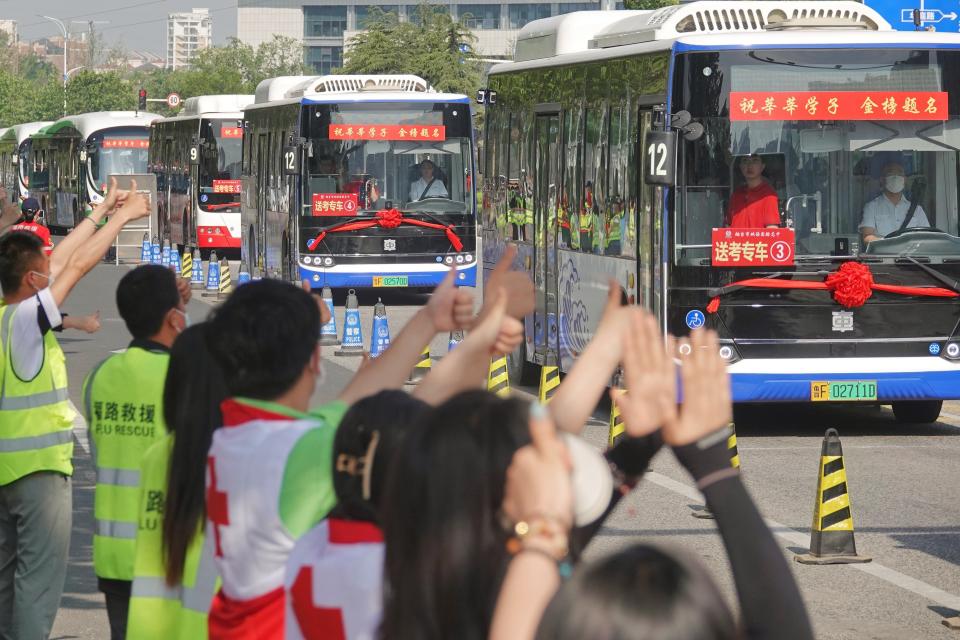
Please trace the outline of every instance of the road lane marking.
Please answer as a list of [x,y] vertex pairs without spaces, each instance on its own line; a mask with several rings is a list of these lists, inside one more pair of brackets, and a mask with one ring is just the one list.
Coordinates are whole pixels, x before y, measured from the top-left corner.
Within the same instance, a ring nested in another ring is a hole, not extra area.
[[[865,564],[851,564],[846,566],[881,579],[895,586],[911,592],[936,604],[956,610],[960,610],[960,597],[940,589],[934,586],[873,561]],[[697,489],[656,472],[651,471],[645,474],[644,478],[661,487],[700,503],[704,502],[702,495]],[[801,532],[768,518],[764,518],[765,523],[776,536],[792,544],[807,548],[809,544],[809,535]]]
[[70,399],[70,405],[76,414],[73,421],[73,434],[77,442],[89,457],[90,449],[88,438],[88,431],[86,422],[82,413]]

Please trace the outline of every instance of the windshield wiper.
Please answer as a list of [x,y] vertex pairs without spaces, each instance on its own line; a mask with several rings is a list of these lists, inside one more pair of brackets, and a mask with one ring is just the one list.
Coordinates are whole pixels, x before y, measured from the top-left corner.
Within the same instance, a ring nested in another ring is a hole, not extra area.
[[[734,293],[743,289],[748,288],[747,285],[734,284],[724,286],[710,289],[708,289],[707,293],[709,297],[720,297]],[[775,272],[767,274],[757,279],[771,279],[786,275],[799,275],[820,276],[825,277],[829,272],[825,270],[819,271],[787,271]]]
[[901,254],[901,258],[905,259],[917,266],[922,270],[949,289],[960,294],[960,281],[951,278],[945,274],[926,265],[909,255]]

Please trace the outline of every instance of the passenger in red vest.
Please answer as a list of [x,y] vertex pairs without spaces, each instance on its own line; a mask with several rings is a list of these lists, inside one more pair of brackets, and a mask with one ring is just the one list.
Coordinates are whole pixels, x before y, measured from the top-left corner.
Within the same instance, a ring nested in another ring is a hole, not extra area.
[[43,250],[45,254],[50,255],[54,247],[49,229],[43,224],[36,219],[44,213],[38,201],[32,197],[28,197],[23,202],[21,206],[21,220],[10,227],[10,231],[24,231],[32,233],[40,238],[43,244]]
[[740,158],[739,167],[745,184],[734,191],[731,197],[728,213],[728,223],[730,227],[747,228],[779,227],[780,223],[777,194],[767,181],[763,174],[766,167],[760,155],[753,154]]

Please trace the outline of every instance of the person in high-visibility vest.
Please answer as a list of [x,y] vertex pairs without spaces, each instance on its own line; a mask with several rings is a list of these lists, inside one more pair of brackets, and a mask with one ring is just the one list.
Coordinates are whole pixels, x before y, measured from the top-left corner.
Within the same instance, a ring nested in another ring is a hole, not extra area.
[[51,329],[61,324],[59,309],[78,281],[101,260],[125,224],[149,214],[148,202],[134,190],[124,194],[123,206],[115,207],[120,193],[115,188],[93,215],[93,223],[112,211],[109,222],[98,231],[95,224],[79,224],[48,257],[43,251],[41,241],[36,235],[15,231],[0,237],[0,280],[4,303],[0,310],[0,352],[3,358],[0,391],[0,584],[0,634],[7,638],[48,638],[64,586],[72,521],[71,486],[74,412],[69,399],[65,357]]
[[134,543],[137,531],[141,459],[148,448],[167,434],[162,408],[162,400],[170,348],[176,338],[187,326],[186,304],[190,296],[190,288],[169,269],[158,265],[143,265],[125,274],[118,284],[116,298],[118,311],[134,339],[125,351],[112,355],[94,368],[86,378],[82,391],[83,407],[89,429],[97,478],[94,497],[93,562],[99,590],[104,594],[112,640],[121,640],[125,637],[134,559]]
[[130,640],[165,640],[175,638],[202,640],[207,637],[208,612],[218,585],[218,574],[214,557],[213,540],[203,532],[205,504],[203,485],[212,430],[219,425],[219,420],[209,420],[209,413],[216,412],[216,399],[226,394],[214,376],[191,377],[202,362],[196,355],[206,350],[206,322],[186,328],[172,345],[163,394],[163,412],[170,434],[150,447],[144,455],[141,466],[138,525],[126,637]]
[[605,254],[617,256],[621,255],[622,223],[624,216],[622,198],[618,196],[614,198],[610,214],[606,222],[606,231],[605,235],[606,243]]
[[595,206],[592,181],[587,181],[585,188],[584,201],[579,214],[579,246],[583,252],[591,252],[593,247],[593,236],[594,208]]

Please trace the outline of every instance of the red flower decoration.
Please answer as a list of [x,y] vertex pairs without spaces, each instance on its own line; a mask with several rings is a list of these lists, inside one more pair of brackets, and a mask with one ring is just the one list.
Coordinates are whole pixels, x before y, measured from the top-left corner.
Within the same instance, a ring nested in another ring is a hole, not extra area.
[[720,297],[715,297],[711,299],[706,308],[707,313],[712,314],[716,313],[719,308],[720,304]]
[[852,308],[861,307],[871,295],[874,282],[870,268],[863,264],[854,262],[846,262],[838,270],[828,275],[825,280],[826,287],[831,291],[836,302],[846,308]]
[[403,219],[402,213],[396,209],[391,209],[378,212],[377,215],[378,222],[381,227],[390,229],[399,227],[402,223]]

